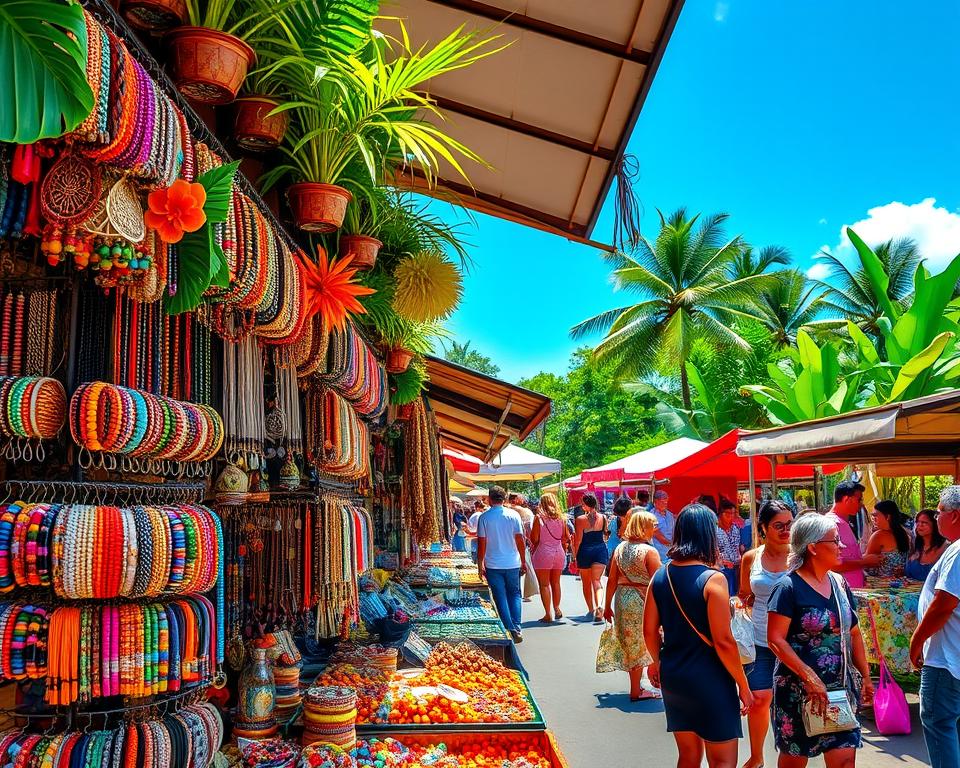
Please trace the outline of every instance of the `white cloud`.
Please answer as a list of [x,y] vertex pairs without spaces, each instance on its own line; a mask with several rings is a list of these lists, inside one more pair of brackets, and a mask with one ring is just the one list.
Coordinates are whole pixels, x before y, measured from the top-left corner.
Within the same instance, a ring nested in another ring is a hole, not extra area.
[[[845,235],[846,226],[850,226],[868,245],[875,246],[890,239],[909,237],[917,242],[921,256],[925,259],[927,268],[934,272],[941,270],[960,252],[960,215],[936,204],[935,198],[927,198],[918,203],[910,204],[895,201],[869,209],[866,218],[840,228],[838,243],[830,251],[845,263],[854,264],[857,260],[855,249]],[[817,269],[818,264],[810,269]]]
[[827,265],[821,262],[816,262],[806,272],[807,277],[813,280],[823,280],[829,273],[829,269]]
[[827,219],[825,218],[820,218],[818,222],[819,225],[824,225],[828,223]]
[[720,0],[715,4],[713,17],[716,22],[725,22],[729,9],[729,2],[724,2]]

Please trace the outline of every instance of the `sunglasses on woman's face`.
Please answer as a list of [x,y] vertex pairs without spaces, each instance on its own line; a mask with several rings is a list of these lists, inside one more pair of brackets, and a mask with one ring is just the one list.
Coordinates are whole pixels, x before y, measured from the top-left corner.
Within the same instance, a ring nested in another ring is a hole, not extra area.
[[792,520],[787,522],[777,522],[771,523],[769,527],[778,533],[782,533],[791,529],[792,525]]

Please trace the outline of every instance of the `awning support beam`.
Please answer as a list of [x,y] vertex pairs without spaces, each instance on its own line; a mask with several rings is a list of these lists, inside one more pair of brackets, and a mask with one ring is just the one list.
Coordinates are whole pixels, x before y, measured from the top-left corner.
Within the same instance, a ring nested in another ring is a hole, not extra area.
[[645,66],[649,65],[652,59],[651,52],[632,48],[632,40],[626,45],[555,24],[541,19],[510,11],[475,0],[429,0],[432,2],[500,23],[541,34],[567,43],[612,56],[622,60]]
[[533,125],[496,113],[491,112],[442,96],[430,94],[431,98],[441,110],[455,113],[493,125],[522,135],[552,143],[570,150],[611,162],[616,160],[615,150],[601,146]]

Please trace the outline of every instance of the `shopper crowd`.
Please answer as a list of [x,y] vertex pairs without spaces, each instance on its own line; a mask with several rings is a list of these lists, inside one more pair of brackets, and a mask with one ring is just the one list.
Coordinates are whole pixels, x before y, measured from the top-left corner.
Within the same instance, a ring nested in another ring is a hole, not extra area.
[[810,758],[823,755],[829,768],[853,767],[862,740],[857,711],[872,704],[874,690],[852,589],[864,586],[866,577],[922,580],[918,625],[910,645],[910,659],[921,672],[920,711],[924,735],[933,768],[960,766],[960,514],[960,485],[943,489],[937,510],[922,509],[911,524],[893,500],[878,500],[871,511],[872,531],[867,536],[862,484],[848,479],[836,485],[832,507],[820,513],[809,509],[798,516],[786,501],[768,500],[759,505],[755,533],[741,521],[735,501],[703,495],[674,514],[665,490],[616,499],[609,518],[601,511],[596,496],[586,492],[568,516],[550,492],[530,503],[495,486],[470,517],[464,509],[454,511],[454,534],[475,535],[477,559],[505,624],[517,642],[521,642],[520,615],[524,578],[533,582],[544,607],[543,623],[552,624],[564,618],[560,608],[561,574],[569,567],[579,571],[588,620],[609,623],[601,641],[601,655],[615,642],[620,665],[629,675],[631,700],[662,696],[668,729],[677,741],[679,768],[699,766],[704,758],[713,768],[734,768],[745,714],[751,751],[742,768],[762,767],[764,741],[772,728],[780,768],[804,768]]

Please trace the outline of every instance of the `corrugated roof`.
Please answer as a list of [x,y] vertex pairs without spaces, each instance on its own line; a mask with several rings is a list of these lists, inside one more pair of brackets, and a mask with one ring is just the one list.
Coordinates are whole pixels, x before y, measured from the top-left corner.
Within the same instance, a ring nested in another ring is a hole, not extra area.
[[[458,195],[467,207],[582,241],[590,238],[606,196],[682,6],[680,0],[401,0],[383,13],[408,20],[413,45],[439,40],[464,23],[468,29],[495,29],[511,47],[468,68],[447,74],[430,83],[430,93],[448,116],[443,128],[490,163],[491,170],[472,165],[467,171],[474,190],[450,167],[441,168],[442,187]],[[417,189],[424,187],[418,178],[407,176],[404,181]]]
[[508,383],[439,358],[427,356],[426,363],[429,379],[426,395],[437,419],[444,445],[488,461],[501,452],[511,439],[523,440],[549,415],[551,400],[545,396]]

